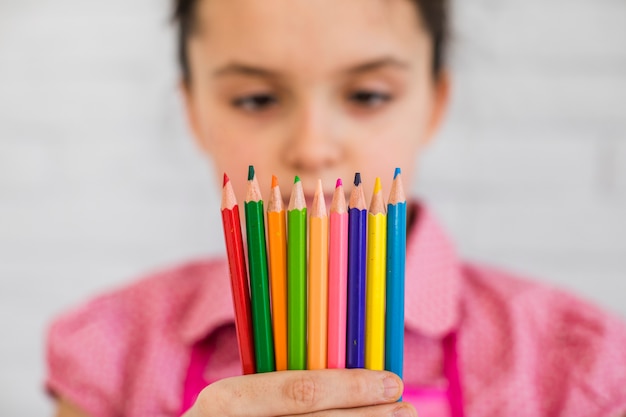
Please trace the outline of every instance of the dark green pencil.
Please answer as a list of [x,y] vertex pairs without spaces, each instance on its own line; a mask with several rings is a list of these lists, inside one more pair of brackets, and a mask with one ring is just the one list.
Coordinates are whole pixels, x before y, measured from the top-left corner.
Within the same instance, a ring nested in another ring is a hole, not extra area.
[[260,190],[253,166],[249,166],[248,189],[245,204],[245,212],[251,296],[252,312],[256,365],[256,369],[258,373],[275,371],[275,365],[273,337],[270,307],[268,272],[263,203]]

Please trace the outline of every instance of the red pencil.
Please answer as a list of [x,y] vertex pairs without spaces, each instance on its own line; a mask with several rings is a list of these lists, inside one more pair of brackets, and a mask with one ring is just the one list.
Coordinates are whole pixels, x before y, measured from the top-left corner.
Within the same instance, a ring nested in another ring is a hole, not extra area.
[[255,374],[255,362],[250,297],[240,221],[239,211],[234,192],[228,176],[224,173],[224,182],[222,192],[222,204],[221,209],[231,282],[232,293],[235,313],[235,321],[241,361],[244,374]]

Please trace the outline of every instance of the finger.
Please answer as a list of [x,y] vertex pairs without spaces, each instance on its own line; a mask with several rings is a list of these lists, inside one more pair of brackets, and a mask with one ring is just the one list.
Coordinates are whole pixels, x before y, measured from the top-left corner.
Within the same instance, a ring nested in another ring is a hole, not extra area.
[[254,415],[260,417],[267,417],[311,413],[324,410],[359,407],[394,402],[400,397],[403,388],[402,381],[395,374],[384,371],[372,371],[360,369],[340,370],[301,371],[287,371],[250,375],[221,380],[205,388],[198,399],[197,406],[202,416],[227,415],[235,416]]
[[400,402],[402,403],[394,403],[347,409],[326,410],[304,415],[300,415],[299,417],[417,417],[417,413],[414,407],[409,403]]

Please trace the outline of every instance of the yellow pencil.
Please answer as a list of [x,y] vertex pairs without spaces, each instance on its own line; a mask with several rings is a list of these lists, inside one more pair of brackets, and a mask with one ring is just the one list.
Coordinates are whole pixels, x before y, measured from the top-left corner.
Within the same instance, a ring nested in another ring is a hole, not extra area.
[[309,288],[308,319],[308,365],[307,369],[325,369],[327,365],[328,285],[328,218],[321,180],[319,179],[310,213],[309,240]]
[[373,370],[384,370],[385,319],[385,309],[386,251],[387,227],[386,210],[382,194],[382,188],[380,178],[376,178],[373,196],[371,202],[368,215],[367,267],[366,300],[365,361],[365,368]]

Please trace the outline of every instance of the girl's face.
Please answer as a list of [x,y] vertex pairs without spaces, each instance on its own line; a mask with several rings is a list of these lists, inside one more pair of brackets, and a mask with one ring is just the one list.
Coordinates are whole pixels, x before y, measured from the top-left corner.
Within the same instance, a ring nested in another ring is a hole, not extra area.
[[197,12],[197,30],[188,41],[191,81],[184,89],[191,126],[203,149],[212,158],[219,182],[224,171],[230,176],[239,200],[244,198],[248,165],[255,165],[266,198],[272,173],[280,178],[283,196],[288,200],[294,175],[300,175],[308,200],[312,198],[318,178],[322,180],[327,197],[332,193],[337,177],[349,183],[357,170],[362,173],[368,198],[376,176],[381,176],[387,194],[395,167],[402,167],[405,189],[410,189],[416,160],[421,150],[436,129],[447,100],[447,77],[440,77],[435,83],[432,72],[432,40],[422,26],[416,7],[411,0],[200,0]]

